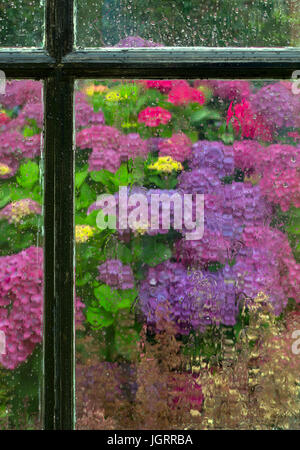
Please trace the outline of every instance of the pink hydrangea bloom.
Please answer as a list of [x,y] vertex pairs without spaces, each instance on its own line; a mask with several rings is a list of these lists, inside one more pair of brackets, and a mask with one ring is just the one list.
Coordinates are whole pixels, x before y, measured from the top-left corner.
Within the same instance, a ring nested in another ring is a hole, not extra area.
[[38,81],[30,80],[14,80],[7,83],[6,88],[6,93],[0,95],[0,103],[6,108],[11,109],[17,106],[22,106],[28,103],[38,103],[42,101],[42,83]]
[[[1,257],[0,274],[0,329],[5,333],[6,339],[6,354],[0,356],[0,362],[6,369],[14,369],[20,364],[26,360],[33,351],[36,345],[42,341],[42,316],[43,282],[43,254],[41,248],[31,247],[15,255]],[[9,309],[5,308],[9,305]]]
[[227,115],[227,125],[230,120],[233,126],[236,135],[241,134],[241,137],[244,137],[254,139],[260,139],[269,142],[273,140],[273,131],[269,124],[267,124],[263,118],[254,113],[249,102],[244,99],[243,98],[242,102],[233,106],[233,103],[230,104]]
[[186,160],[190,157],[192,150],[192,142],[185,134],[181,133],[179,134],[174,134],[171,138],[165,139],[158,144],[159,156],[170,156],[177,161],[182,162]]
[[161,107],[147,107],[147,108],[141,111],[138,116],[138,122],[141,123],[145,123],[146,126],[152,127],[156,127],[162,124],[166,124],[170,121],[172,116],[170,112],[165,109]]
[[168,99],[169,102],[175,104],[173,105],[179,106],[186,105],[190,103],[198,103],[202,106],[205,102],[205,98],[204,94],[200,91],[192,87],[186,82],[181,82],[174,86],[172,90],[169,92]]
[[35,120],[38,128],[43,129],[43,103],[27,103],[20,112],[17,118],[13,119],[10,124],[9,128],[13,130],[18,128],[22,129],[26,126],[30,126],[30,120]]
[[124,160],[132,158],[133,159],[137,157],[146,157],[148,153],[148,143],[140,137],[138,133],[131,133],[127,135],[121,135],[120,142],[119,152],[121,159],[125,159]]
[[252,110],[268,124],[271,128],[298,127],[300,126],[300,102],[299,95],[294,95],[292,92],[292,83],[288,82],[276,82],[278,83],[268,84],[257,91],[251,98],[251,102]]
[[[37,344],[42,342],[43,287],[43,252],[42,248],[34,247],[30,247],[16,254],[0,257],[0,330],[4,332],[6,339],[6,343],[5,354],[0,355],[0,362],[5,368],[13,370],[26,360],[30,356]],[[77,321],[83,319],[82,310],[85,305],[77,297],[76,304],[76,317]]]
[[100,147],[103,149],[112,149],[117,151],[119,147],[120,141],[120,133],[116,128],[108,126],[102,125],[94,125],[89,128],[86,128],[78,132],[76,136],[76,142],[78,147],[82,149]]
[[208,80],[208,86],[213,89],[214,95],[227,100],[234,101],[238,102],[249,97],[251,90],[249,81],[241,80]]
[[89,165],[89,171],[99,171],[103,169],[107,170],[113,173],[117,171],[121,163],[121,159],[119,154],[113,149],[109,148],[105,148],[105,149],[101,146],[94,146],[92,152],[89,157],[88,161]]
[[24,158],[28,158],[32,159],[36,157],[40,156],[43,148],[41,144],[41,134],[37,134],[30,137],[28,137],[24,138],[23,143],[23,150],[22,155]]
[[[284,307],[289,297],[294,298],[296,302],[300,302],[300,265],[295,260],[291,248],[289,244],[287,235],[278,230],[263,226],[257,227],[250,226],[245,228],[243,235],[243,240],[246,246],[243,252],[245,253],[244,258],[252,259],[255,271],[260,266],[262,271],[268,268],[273,271],[273,277],[269,282],[268,290],[274,294],[277,292],[281,294],[281,298],[277,308],[280,314],[280,306]],[[260,281],[266,284],[266,275]],[[262,286],[260,290],[268,293],[266,288]]]
[[95,113],[92,106],[87,102],[86,97],[83,93],[79,92],[76,94],[75,109],[75,123],[77,128],[87,127],[91,125],[104,125],[105,121],[102,111]]

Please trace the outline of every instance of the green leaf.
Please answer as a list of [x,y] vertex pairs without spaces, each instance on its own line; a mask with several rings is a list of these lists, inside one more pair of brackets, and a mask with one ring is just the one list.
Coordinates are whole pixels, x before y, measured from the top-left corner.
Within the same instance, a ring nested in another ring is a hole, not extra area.
[[143,243],[143,247],[142,258],[145,263],[150,266],[153,267],[163,262],[164,261],[169,259],[172,255],[171,248],[170,250],[169,246],[163,243],[147,239]]
[[115,174],[114,178],[114,182],[116,186],[127,186],[129,181],[129,176],[127,168],[127,165],[124,163],[122,163],[120,167]]
[[27,163],[21,165],[19,169],[19,176],[17,176],[17,180],[19,184],[20,185],[25,188],[30,189],[39,179],[39,168],[38,164],[32,161],[28,161]]
[[86,313],[86,319],[90,324],[93,328],[97,329],[110,326],[114,321],[114,316],[110,313],[106,311],[102,308],[100,308],[89,306]]
[[75,176],[75,186],[78,190],[79,189],[85,180],[88,174],[88,166],[86,165],[82,171],[76,173]]
[[107,285],[102,285],[94,289],[95,296],[98,300],[100,305],[107,311],[111,312],[115,312],[119,309],[130,308],[133,302],[137,296],[137,292],[135,289],[121,290],[114,290]]
[[11,191],[8,185],[2,185],[0,191],[0,208],[2,208],[10,201],[11,195]]
[[222,119],[220,113],[214,110],[206,108],[203,108],[195,112],[193,112],[190,118],[193,125],[196,125],[204,121],[209,120],[218,120]]

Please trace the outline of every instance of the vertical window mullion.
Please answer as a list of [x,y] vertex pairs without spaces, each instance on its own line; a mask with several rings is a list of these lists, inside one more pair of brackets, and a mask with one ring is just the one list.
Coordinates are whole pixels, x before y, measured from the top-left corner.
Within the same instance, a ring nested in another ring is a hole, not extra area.
[[61,58],[73,49],[73,0],[48,0],[46,11],[46,46],[49,53],[55,60],[55,71],[45,81],[44,99],[45,103],[45,189],[44,198],[45,260],[44,267],[45,275],[44,298],[44,378],[43,401],[44,429],[72,429],[74,425],[74,246],[73,242],[74,224],[74,165],[73,142],[73,78],[63,76],[60,66]]

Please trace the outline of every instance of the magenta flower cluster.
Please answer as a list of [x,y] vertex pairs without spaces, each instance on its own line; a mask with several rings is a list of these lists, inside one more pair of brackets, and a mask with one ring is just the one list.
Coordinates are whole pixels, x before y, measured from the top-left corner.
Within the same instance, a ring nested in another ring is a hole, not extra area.
[[133,159],[139,156],[144,158],[147,154],[148,150],[146,141],[142,140],[138,134],[134,133],[127,135],[121,135],[119,131],[113,127],[102,125],[94,125],[89,128],[85,128],[77,133],[76,142],[78,147],[82,149],[92,149],[88,162],[89,162],[89,171],[97,171],[104,169],[114,172],[119,168],[122,161],[132,158]]
[[[0,355],[0,364],[8,369],[15,369],[31,355],[36,345],[42,342],[43,289],[43,252],[42,248],[36,247],[30,247],[18,253],[11,255],[0,257],[0,330],[4,332],[6,340],[5,354]],[[76,318],[77,322],[84,320],[82,310],[85,306],[78,297],[76,300]]]

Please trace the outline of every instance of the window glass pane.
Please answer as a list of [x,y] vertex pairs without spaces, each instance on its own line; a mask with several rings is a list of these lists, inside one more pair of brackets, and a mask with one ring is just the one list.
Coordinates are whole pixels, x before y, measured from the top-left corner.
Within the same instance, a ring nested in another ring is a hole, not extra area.
[[44,38],[44,0],[0,0],[0,47],[42,47]]
[[76,285],[77,309],[83,311],[84,320],[78,316],[76,381],[77,389],[77,429],[300,429],[299,377],[300,369],[300,244],[299,240],[300,220],[300,96],[298,87],[286,81],[187,80],[98,80],[78,82],[76,93]]
[[41,145],[43,121],[42,82],[30,80],[13,80],[6,83],[6,93],[0,95],[0,429],[36,429],[41,427],[40,416],[40,394],[42,370],[42,321],[43,299],[43,262],[41,158]]
[[300,0],[254,0],[250,1],[230,0],[165,0],[161,2],[150,0],[146,3],[142,0],[77,0],[77,46],[82,47],[149,47],[162,45],[167,46],[244,47],[273,47],[298,46],[300,42]]

